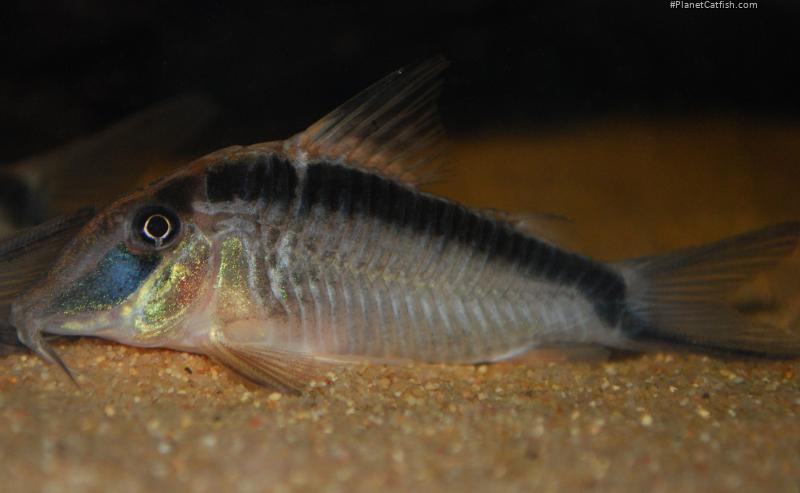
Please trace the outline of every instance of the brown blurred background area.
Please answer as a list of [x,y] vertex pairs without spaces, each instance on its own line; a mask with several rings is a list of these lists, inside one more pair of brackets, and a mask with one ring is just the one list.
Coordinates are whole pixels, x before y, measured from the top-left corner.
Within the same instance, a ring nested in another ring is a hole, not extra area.
[[[671,9],[667,2],[572,2],[406,1],[375,5],[361,2],[299,3],[260,2],[245,6],[210,1],[140,2],[68,1],[32,2],[9,0],[0,6],[2,29],[0,80],[0,155],[3,161],[16,160],[83,136],[161,100],[194,91],[208,95],[224,113],[206,141],[208,147],[283,137],[297,131],[390,70],[441,53],[453,62],[442,102],[444,120],[453,135],[512,130],[542,137],[600,120],[686,121],[686,132],[702,130],[690,125],[709,116],[725,119],[795,120],[800,109],[794,48],[800,44],[796,25],[800,9],[795,2],[769,1],[749,10]],[[599,155],[586,167],[613,167],[616,155]],[[634,135],[646,147],[651,132]],[[790,169],[794,163],[784,158],[773,164]]]
[[800,45],[800,34],[795,28],[800,8],[794,2],[761,2],[757,9],[671,9],[667,2],[568,2],[406,1],[377,6],[356,2],[299,5],[270,2],[238,7],[216,2],[125,3],[9,0],[0,7],[3,41],[0,45],[0,163],[9,163],[75,142],[156,103],[185,94],[201,94],[220,109],[214,123],[195,139],[187,158],[222,146],[278,139],[293,134],[391,70],[440,53],[452,61],[440,107],[451,140],[452,179],[437,190],[475,205],[522,211],[530,210],[560,213],[575,219],[589,253],[616,258],[672,247],[685,241],[703,241],[771,222],[800,217],[800,199],[794,189],[800,175],[800,147],[797,130],[800,102],[794,48]]

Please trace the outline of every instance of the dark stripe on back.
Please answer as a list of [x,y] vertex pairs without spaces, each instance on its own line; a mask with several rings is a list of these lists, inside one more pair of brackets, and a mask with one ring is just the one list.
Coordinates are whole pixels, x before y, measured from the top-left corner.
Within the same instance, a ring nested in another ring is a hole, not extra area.
[[287,160],[275,154],[255,153],[250,155],[246,155],[233,161],[224,161],[210,166],[206,172],[205,179],[207,201],[213,203],[231,201],[238,199],[249,202],[256,201],[262,199],[269,204],[281,204],[287,206],[295,200],[298,179],[297,174],[292,164]]
[[155,192],[155,197],[158,202],[171,206],[178,213],[191,213],[191,204],[200,185],[200,178],[193,175],[174,178],[165,183],[164,186]]
[[600,263],[521,233],[508,224],[482,215],[456,203],[418,192],[402,184],[359,169],[324,162],[311,164],[307,167],[299,212],[306,215],[318,204],[329,211],[370,216],[398,227],[421,233],[427,232],[476,249],[489,255],[489,259],[518,264],[520,270],[533,277],[572,286],[578,289],[593,305],[598,316],[610,326],[616,326],[622,316],[626,287],[621,275]]

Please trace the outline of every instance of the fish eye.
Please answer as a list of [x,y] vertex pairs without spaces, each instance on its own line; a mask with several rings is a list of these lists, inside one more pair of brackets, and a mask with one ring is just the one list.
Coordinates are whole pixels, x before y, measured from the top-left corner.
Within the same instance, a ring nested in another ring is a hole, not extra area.
[[177,215],[169,209],[162,207],[149,207],[142,210],[136,215],[133,226],[133,232],[146,244],[159,249],[169,245],[178,235],[180,228],[180,221]]
[[143,226],[143,233],[147,238],[148,240],[157,241],[162,241],[169,236],[172,231],[172,223],[168,218],[161,214],[156,213],[147,218]]

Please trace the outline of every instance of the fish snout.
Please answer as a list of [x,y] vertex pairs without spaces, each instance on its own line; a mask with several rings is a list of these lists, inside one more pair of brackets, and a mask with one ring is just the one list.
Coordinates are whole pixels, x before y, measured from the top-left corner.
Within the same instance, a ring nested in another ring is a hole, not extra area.
[[36,334],[42,332],[41,323],[34,314],[33,306],[24,298],[17,300],[12,304],[9,317],[10,324],[16,329],[19,340],[29,347],[31,343],[35,340]]
[[[31,310],[25,310],[25,303],[14,302],[11,309],[10,320],[13,326],[17,328],[17,335],[20,341],[33,352],[47,362],[56,365],[65,372],[73,382],[77,383],[72,372],[67,366],[54,349],[43,337],[44,327],[40,319],[35,318]],[[32,304],[26,306],[33,308]]]

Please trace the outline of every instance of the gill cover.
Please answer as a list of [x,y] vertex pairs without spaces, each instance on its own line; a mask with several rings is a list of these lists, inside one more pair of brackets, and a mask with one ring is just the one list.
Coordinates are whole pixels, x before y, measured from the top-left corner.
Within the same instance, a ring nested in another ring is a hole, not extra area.
[[68,369],[44,339],[42,333],[66,335],[94,335],[134,345],[158,345],[161,336],[176,324],[197,296],[209,265],[210,244],[196,226],[186,226],[178,211],[187,211],[185,204],[174,204],[173,180],[164,180],[142,191],[120,200],[93,218],[77,233],[77,227],[69,231],[75,237],[48,267],[47,276],[40,276],[23,295],[16,297],[7,317],[16,328],[21,342],[46,360],[57,364],[69,374]]

